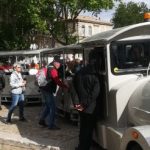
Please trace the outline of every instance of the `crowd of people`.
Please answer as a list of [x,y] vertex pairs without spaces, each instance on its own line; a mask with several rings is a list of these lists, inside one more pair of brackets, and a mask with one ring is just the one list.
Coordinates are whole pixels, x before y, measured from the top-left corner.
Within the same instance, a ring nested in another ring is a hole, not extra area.
[[[62,80],[63,76],[61,75],[63,74],[62,70],[65,69],[65,76],[73,76],[73,82],[74,88],[78,97],[78,101],[73,100],[74,108],[79,111],[80,119],[80,127],[79,140],[79,144],[76,150],[89,150],[91,145],[92,139],[92,135],[96,122],[96,108],[100,92],[100,85],[96,61],[95,60],[97,56],[96,52],[91,52],[89,55],[89,63],[84,67],[83,62],[78,59],[74,61],[66,60],[65,65],[62,64],[62,60],[58,57],[54,57],[53,61],[49,64],[43,63],[42,68],[47,77],[49,76],[50,80],[45,86],[39,87],[43,99],[44,105],[39,121],[40,126],[46,127],[50,130],[56,130],[61,129],[55,124],[56,112],[55,98],[54,94],[56,91],[56,87],[58,86],[69,92],[70,88],[68,84]],[[10,76],[10,81],[12,101],[7,115],[6,122],[10,124],[12,121],[12,114],[17,106],[19,106],[19,121],[27,121],[24,115],[24,94],[26,87],[27,81],[23,78],[21,73],[22,71],[22,66],[16,62],[13,66],[13,71]],[[29,73],[31,75],[36,75],[40,69],[38,65],[37,67],[33,61],[30,66]]]
[[[76,59],[71,60],[70,58],[66,58],[64,62],[65,71],[67,76],[71,75],[75,75],[73,74],[80,69],[83,65],[83,61],[78,58]],[[42,68],[44,64],[45,66],[46,61],[41,62],[43,63],[37,62],[36,63],[33,59],[32,61],[27,63],[19,62],[20,61],[16,62],[21,65],[22,69],[22,72],[26,72],[28,76],[29,75],[35,75],[38,71],[40,68],[41,66]],[[7,61],[5,62],[0,62],[0,70],[4,71],[4,73],[8,74],[12,72],[13,70],[13,64],[16,64],[12,62],[13,63],[8,63]],[[63,64],[63,60],[61,59],[60,58],[61,64]],[[62,68],[61,66],[60,70]],[[41,64],[42,66],[39,65]],[[57,55],[56,56],[57,58]]]

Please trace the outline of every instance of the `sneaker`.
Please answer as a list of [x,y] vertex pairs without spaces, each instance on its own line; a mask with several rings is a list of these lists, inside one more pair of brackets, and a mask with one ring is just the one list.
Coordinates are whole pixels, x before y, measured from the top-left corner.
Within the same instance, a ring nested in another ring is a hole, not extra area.
[[11,124],[12,123],[10,119],[7,119],[3,122],[6,124]]
[[27,122],[27,119],[23,117],[19,119],[19,121],[26,122]]
[[44,127],[47,127],[47,125],[44,120],[40,120],[39,122],[39,126],[40,125]]

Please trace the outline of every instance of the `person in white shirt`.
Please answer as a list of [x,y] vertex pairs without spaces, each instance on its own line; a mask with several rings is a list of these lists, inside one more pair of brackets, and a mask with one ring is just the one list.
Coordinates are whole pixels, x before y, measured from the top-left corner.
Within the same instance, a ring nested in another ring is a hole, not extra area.
[[19,120],[22,121],[26,121],[25,117],[24,116],[24,92],[26,84],[26,80],[23,79],[21,73],[21,69],[22,69],[20,65],[21,64],[14,64],[14,70],[11,75],[10,78],[11,93],[12,97],[12,102],[10,107],[9,110],[6,121],[6,123],[11,123],[11,117],[13,112],[19,103]]

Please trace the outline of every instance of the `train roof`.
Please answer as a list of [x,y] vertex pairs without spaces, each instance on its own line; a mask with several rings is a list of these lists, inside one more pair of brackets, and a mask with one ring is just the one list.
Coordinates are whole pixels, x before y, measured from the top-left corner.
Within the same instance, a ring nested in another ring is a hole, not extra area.
[[0,51],[0,56],[12,56],[27,55],[34,55],[42,53],[40,52],[45,53],[57,53],[61,52],[61,54],[64,49],[64,51],[67,50],[67,53],[71,53],[76,51],[77,49],[77,53],[79,49],[82,49],[80,45],[74,44],[71,45],[69,45],[56,48],[49,48],[34,50],[26,50],[10,51]]
[[61,54],[63,50],[66,54],[67,53],[77,52],[75,51],[80,52],[78,51],[84,49],[80,46],[82,45],[76,44],[71,44],[73,45],[69,45],[56,48],[46,49],[41,52],[44,53],[57,53],[61,52]]
[[113,41],[120,41],[124,39],[133,40],[135,40],[145,38],[149,38],[150,36],[150,22],[143,22],[145,23],[141,23],[132,25],[114,29],[100,33],[94,35],[85,39],[78,44],[74,44],[65,46],[63,46],[56,48],[50,48],[34,50],[27,50],[9,51],[0,51],[0,56],[15,55],[31,55],[40,54],[41,52],[46,54],[49,53],[58,53],[64,51],[68,53],[77,53],[85,47],[91,46],[94,45],[104,45]]
[[83,40],[81,43],[83,46],[96,45],[100,45],[109,43],[113,41],[115,41],[126,38],[130,37],[139,36],[150,35],[150,22],[143,22],[145,23],[140,23],[132,25],[114,29],[100,33],[94,35]]
[[23,55],[34,55],[38,54],[42,51],[46,49],[40,49],[38,50],[24,50],[12,51],[14,50],[10,51],[0,51],[0,56],[11,56],[11,55],[15,56],[18,55],[16,56]]

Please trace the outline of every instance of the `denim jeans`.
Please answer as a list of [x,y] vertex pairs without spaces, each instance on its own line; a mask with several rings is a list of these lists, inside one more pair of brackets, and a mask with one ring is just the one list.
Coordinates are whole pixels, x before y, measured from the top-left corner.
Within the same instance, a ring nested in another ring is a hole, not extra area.
[[11,116],[17,105],[18,103],[19,105],[19,117],[20,119],[24,117],[24,95],[22,94],[16,94],[12,93],[12,102],[10,107],[9,110],[7,119],[10,120],[11,120]]
[[40,120],[45,120],[48,116],[48,127],[50,128],[54,126],[55,125],[55,121],[56,111],[55,99],[52,93],[42,90],[41,89],[42,97],[42,98],[44,102],[44,108],[42,112]]

